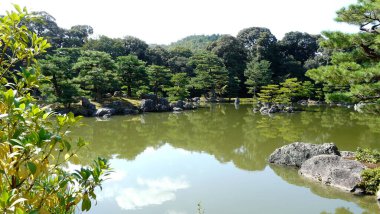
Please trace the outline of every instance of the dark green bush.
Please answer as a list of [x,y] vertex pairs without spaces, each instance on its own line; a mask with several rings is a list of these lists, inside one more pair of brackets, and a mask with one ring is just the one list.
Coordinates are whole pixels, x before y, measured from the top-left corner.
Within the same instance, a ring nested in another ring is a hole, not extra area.
[[375,163],[373,164],[380,163],[380,152],[376,150],[374,150],[358,148],[355,154],[355,156],[356,160],[369,163]]
[[365,191],[367,193],[372,194],[376,194],[376,193],[378,190],[380,182],[380,168],[376,168],[374,169],[367,169],[363,171],[361,175],[362,179],[362,181],[360,185]]

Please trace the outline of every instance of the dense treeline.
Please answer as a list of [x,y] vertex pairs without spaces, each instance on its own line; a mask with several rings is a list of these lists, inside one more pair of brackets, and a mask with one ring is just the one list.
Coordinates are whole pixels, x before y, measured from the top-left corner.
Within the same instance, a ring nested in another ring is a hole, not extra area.
[[[68,106],[81,96],[89,96],[97,100],[114,91],[122,91],[129,97],[138,97],[149,92],[174,100],[183,99],[194,96],[203,96],[211,100],[223,98],[259,96],[262,101],[272,100],[277,103],[286,103],[302,99],[326,99],[331,102],[354,102],[378,98],[380,94],[377,71],[379,59],[378,36],[377,0],[360,0],[358,4],[339,10],[337,21],[360,25],[361,33],[355,34],[346,34],[338,32],[324,32],[321,36],[298,32],[289,32],[279,41],[268,28],[254,27],[242,29],[236,37],[230,35],[190,36],[168,46],[150,45],[140,39],[130,36],[122,38],[110,38],[106,36],[89,38],[93,29],[89,26],[74,26],[68,30],[59,28],[52,16],[44,12],[34,13],[42,18],[41,22],[29,24],[29,29],[48,39],[54,48],[49,49],[49,54],[41,63],[44,74],[50,78],[52,85],[41,89],[47,100],[60,102]],[[367,17],[367,13],[373,11],[375,17]]]

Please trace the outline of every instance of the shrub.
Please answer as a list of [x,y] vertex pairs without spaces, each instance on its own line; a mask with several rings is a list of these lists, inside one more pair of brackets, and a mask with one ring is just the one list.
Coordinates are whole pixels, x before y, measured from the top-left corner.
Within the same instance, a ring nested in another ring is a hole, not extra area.
[[30,93],[40,86],[40,80],[43,79],[35,57],[45,52],[50,46],[47,41],[29,30],[22,24],[32,19],[27,10],[15,5],[16,12],[9,12],[4,16],[0,18],[0,48],[3,53],[0,57],[0,185],[0,209],[2,213],[73,213],[77,205],[81,204],[81,211],[88,211],[91,207],[91,199],[96,199],[95,188],[99,187],[109,172],[109,165],[105,159],[99,158],[91,165],[72,172],[63,169],[69,161],[75,159],[77,150],[86,145],[85,141],[81,139],[74,143],[67,139],[68,130],[80,120],[71,113],[66,115],[57,115],[46,108],[38,106],[34,97]]
[[380,183],[380,168],[376,168],[374,169],[367,169],[363,171],[361,175],[362,179],[362,181],[360,185],[359,186],[363,188],[365,191],[366,192],[370,194],[376,194],[377,190],[378,191]]
[[376,150],[374,150],[358,148],[355,154],[355,156],[356,160],[369,163],[379,163],[380,161],[380,152]]

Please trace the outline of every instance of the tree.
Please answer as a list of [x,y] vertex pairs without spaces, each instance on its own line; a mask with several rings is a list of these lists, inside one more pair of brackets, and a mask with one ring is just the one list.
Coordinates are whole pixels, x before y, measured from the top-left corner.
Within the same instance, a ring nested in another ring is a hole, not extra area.
[[147,73],[145,65],[146,63],[138,59],[137,56],[133,55],[129,55],[127,56],[119,56],[116,61],[118,73],[122,80],[122,84],[127,88],[127,93],[128,97],[132,97],[132,90],[138,91],[137,90],[140,86],[147,85]]
[[167,66],[169,57],[169,53],[166,49],[161,46],[155,46],[153,47],[149,47],[147,50],[147,61],[148,65],[150,65],[155,64],[153,65]]
[[248,87],[249,91],[248,92],[252,94],[253,94],[254,98],[256,96],[256,92],[259,87],[265,85],[269,83],[271,79],[272,73],[270,69],[270,62],[269,62],[265,60],[257,61],[255,59],[248,63],[246,70],[245,69],[244,73],[247,79],[245,83]]
[[87,50],[91,50],[105,52],[111,55],[114,59],[120,56],[128,55],[126,53],[126,52],[123,39],[115,38],[117,39],[107,37],[107,36],[102,35],[98,37],[100,38],[94,39],[90,39],[84,44],[83,49]]
[[110,92],[114,89],[117,88],[118,82],[117,83],[116,67],[114,62],[109,54],[103,52],[93,51],[83,51],[77,62],[73,65],[73,69],[79,72],[78,76],[77,81],[81,83],[81,88],[86,91],[90,92],[93,98],[98,101],[102,99],[103,95],[108,92]]
[[380,96],[380,85],[379,81],[380,77],[380,36],[379,32],[380,28],[379,16],[380,4],[378,0],[359,0],[357,4],[353,4],[338,11],[336,21],[357,25],[361,32],[354,34],[347,34],[339,32],[324,32],[323,35],[326,39],[321,41],[320,45],[325,48],[332,50],[331,65],[322,66],[318,68],[309,70],[306,75],[317,82],[338,88],[338,92],[345,93],[345,96],[350,96],[353,100],[360,101],[377,100]]
[[314,57],[317,52],[319,47],[317,41],[319,36],[311,35],[307,33],[295,32],[289,32],[287,33],[286,33],[282,40],[279,41],[279,46],[281,51],[285,53],[285,55],[292,55],[295,60],[301,62],[302,65],[309,59]]
[[192,52],[205,51],[209,45],[210,44],[215,41],[219,39],[220,35],[218,34],[213,34],[211,35],[194,35],[188,36],[176,42],[172,43],[167,47],[170,49],[176,48],[178,47],[182,47],[191,50]]
[[[31,17],[26,10],[15,5],[16,12],[9,12],[4,16],[0,18],[0,47],[3,52],[10,52],[11,54],[1,54],[0,59],[0,74],[1,78],[0,93],[0,156],[1,160],[0,171],[0,188],[2,193],[0,200],[0,210],[4,213],[74,213],[77,205],[82,204],[82,211],[88,211],[91,207],[91,199],[96,199],[95,188],[99,187],[109,172],[109,166],[106,160],[99,158],[91,166],[71,172],[64,170],[63,166],[69,161],[73,161],[76,151],[87,143],[80,138],[75,144],[67,137],[68,129],[74,125],[80,119],[72,114],[64,115],[57,115],[46,108],[40,108],[30,92],[39,86],[39,82],[42,78],[36,57],[45,52],[50,46],[48,42],[31,31],[23,24],[28,22]],[[4,76],[13,77],[11,82]],[[19,62],[23,62],[21,67],[15,65]]]
[[158,95],[159,92],[163,92],[165,88],[167,88],[168,87],[170,83],[171,73],[169,69],[167,67],[155,65],[150,65],[152,66],[148,66],[147,72],[150,86],[152,89],[155,95]]
[[72,68],[73,64],[69,56],[65,55],[65,52],[58,51],[56,54],[47,56],[46,59],[40,61],[42,73],[46,76],[49,77],[53,87],[56,100],[57,101],[64,104],[66,108],[70,108],[70,104],[77,101],[77,99],[80,94],[79,85],[74,83],[73,80],[76,75]]
[[172,101],[184,100],[186,98],[190,95],[188,88],[187,88],[189,84],[189,78],[186,73],[177,73],[173,75],[171,79],[171,82],[173,86],[165,89],[165,91],[167,91],[169,96],[169,100]]
[[179,73],[186,72],[188,76],[193,77],[194,75],[192,66],[189,65],[189,60],[190,58],[193,54],[190,49],[182,47],[177,47],[170,49],[169,52],[168,66],[172,72],[173,73]]
[[126,55],[132,54],[137,56],[140,60],[146,61],[148,60],[147,53],[148,45],[143,41],[135,37],[130,36],[126,36],[123,40],[124,44],[125,54]]
[[238,33],[237,37],[248,51],[248,52],[250,59],[256,58],[259,60],[266,60],[271,61],[271,55],[274,51],[276,47],[276,43],[277,41],[276,37],[272,34],[270,30],[266,28],[256,27],[250,27],[252,28],[247,28],[242,30]]
[[71,47],[69,48],[77,47],[81,47],[87,42],[88,38],[92,33],[93,35],[93,29],[91,26],[87,25],[75,25],[77,26],[73,26],[68,30],[66,30],[66,35],[63,41],[62,47]]
[[228,97],[237,96],[240,92],[244,92],[244,80],[245,82],[244,72],[246,64],[247,57],[247,53],[244,47],[240,41],[234,37],[229,35],[223,35],[216,41],[210,44],[211,45],[207,48],[212,52],[220,58],[222,59],[225,66],[228,72],[228,87],[227,89]]
[[215,99],[217,95],[221,96],[224,93],[228,83],[228,73],[221,59],[220,59],[214,54],[210,52],[203,52],[196,54],[190,58],[189,64],[195,68],[195,72],[196,76],[192,78],[191,82],[193,86],[197,89],[199,89],[203,92],[206,97],[210,97],[206,94],[209,93],[212,99]]

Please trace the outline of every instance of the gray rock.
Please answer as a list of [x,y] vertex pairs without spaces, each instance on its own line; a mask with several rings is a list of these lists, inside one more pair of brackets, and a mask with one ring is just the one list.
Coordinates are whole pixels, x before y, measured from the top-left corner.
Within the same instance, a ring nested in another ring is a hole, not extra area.
[[268,113],[272,114],[270,113],[276,113],[280,111],[281,110],[277,107],[279,106],[274,105],[270,107],[268,111]]
[[289,113],[293,113],[294,112],[294,108],[291,106],[287,106],[289,107],[285,107],[284,110],[285,112]]
[[337,147],[333,143],[317,144],[313,144],[298,142],[281,147],[275,150],[270,156],[268,162],[278,164],[280,165],[293,166],[299,167],[308,159],[314,156],[325,154],[329,154],[340,155]]
[[120,91],[115,91],[113,95],[115,97],[122,97],[123,95],[124,94]]
[[144,99],[142,100],[141,101],[141,110],[144,112],[151,112],[156,111],[155,104],[153,100],[149,99]]
[[192,97],[192,102],[200,102],[200,97],[194,97],[193,99]]
[[110,93],[106,93],[105,96],[105,98],[111,98],[112,96],[112,94]]
[[194,109],[196,107],[190,103],[185,103],[183,107],[183,109],[188,110]]
[[261,107],[259,111],[260,111],[260,113],[264,114],[268,114],[269,112],[269,108],[265,106]]
[[355,152],[347,151],[340,151],[341,157],[343,158],[350,159],[354,159],[355,157]]
[[95,112],[95,116],[99,117],[103,117],[105,115],[113,115],[115,113],[115,109],[109,108],[101,108],[99,109]]
[[96,106],[89,101],[90,100],[84,97],[81,98],[82,103],[82,107],[86,108],[87,109],[95,110],[96,108]]
[[125,108],[123,112],[124,115],[132,115],[137,114],[140,112],[138,110],[127,108]]
[[338,188],[347,191],[354,192],[356,187],[361,181],[361,172],[366,168],[363,164],[357,161],[344,159],[342,157],[335,155],[319,155],[311,158],[305,161],[302,165],[299,171],[299,174],[305,177],[318,181],[322,182],[324,184]]
[[380,190],[378,190],[376,194],[376,198],[379,203],[380,201]]
[[143,96],[142,94],[142,99],[149,99],[155,101],[153,102],[157,102],[158,98],[156,95],[152,94],[144,94]]
[[183,109],[178,107],[175,107],[174,106],[173,111],[183,111]]

